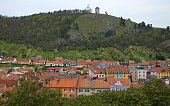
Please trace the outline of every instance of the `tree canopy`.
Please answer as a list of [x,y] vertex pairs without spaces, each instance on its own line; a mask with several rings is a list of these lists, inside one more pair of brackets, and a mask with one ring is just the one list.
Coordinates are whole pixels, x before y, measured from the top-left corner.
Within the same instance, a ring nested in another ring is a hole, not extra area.
[[41,105],[45,105],[74,106],[78,106],[83,105],[81,106],[86,106],[90,105],[99,106],[124,105],[129,105],[129,106],[133,105],[137,105],[142,106],[140,105],[155,106],[168,106],[170,103],[170,89],[160,80],[156,80],[146,83],[146,85],[142,88],[131,88],[126,91],[120,91],[104,92],[95,94],[88,96],[80,96],[74,99],[70,99],[62,98],[60,92],[56,90],[51,90],[46,88],[41,85],[43,84],[37,83],[38,82],[27,80],[29,81],[25,81],[21,82],[20,86],[14,89],[14,91],[5,93],[2,97],[6,99],[6,101],[1,102],[1,105],[21,105],[28,106],[37,105],[35,106]]

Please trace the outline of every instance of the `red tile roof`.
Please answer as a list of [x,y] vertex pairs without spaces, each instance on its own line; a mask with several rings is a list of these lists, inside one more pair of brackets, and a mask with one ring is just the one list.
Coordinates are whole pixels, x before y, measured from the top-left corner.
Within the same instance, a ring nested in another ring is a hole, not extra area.
[[50,63],[59,64],[63,64],[63,61],[48,61],[45,63]]
[[42,74],[38,76],[39,80],[44,81],[50,79],[52,77],[58,76],[58,73],[54,72],[46,72],[42,73]]
[[16,58],[9,57],[6,57],[2,58],[2,61],[12,61]]
[[14,87],[6,88],[1,87],[0,90],[0,92],[4,92],[11,91],[15,88]]
[[77,65],[86,65],[87,64],[85,60],[83,59],[77,59]]
[[46,60],[40,59],[36,59],[35,58],[34,63],[45,63]]
[[65,58],[63,57],[55,57],[55,60],[63,60]]
[[144,87],[144,84],[132,84],[129,86],[136,88],[140,88]]
[[21,62],[30,62],[32,60],[30,59],[19,59],[16,61]]
[[7,74],[3,71],[0,71],[0,77],[5,75]]
[[18,84],[18,80],[13,80],[5,79],[1,78],[0,81],[0,85],[6,85],[8,87],[12,87],[17,85]]
[[4,67],[0,67],[0,69],[1,69],[7,73],[8,71],[8,69]]

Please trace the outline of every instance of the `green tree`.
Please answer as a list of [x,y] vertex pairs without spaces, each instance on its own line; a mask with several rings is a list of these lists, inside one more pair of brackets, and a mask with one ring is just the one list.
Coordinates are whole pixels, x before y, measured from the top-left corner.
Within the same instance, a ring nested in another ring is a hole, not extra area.
[[164,82],[160,80],[155,80],[153,81],[147,82],[142,90],[143,90],[143,92],[146,96],[145,95],[146,99],[147,99],[149,100],[152,106],[168,106],[170,103],[170,89],[168,89]]
[[61,105],[63,100],[61,97],[61,92],[58,90],[52,90],[45,87],[40,83],[36,82],[38,81],[24,80],[25,81],[21,81],[20,85],[13,90],[14,91],[6,92],[2,97],[6,99],[7,100],[3,102],[3,105],[16,106],[32,106],[49,105]]

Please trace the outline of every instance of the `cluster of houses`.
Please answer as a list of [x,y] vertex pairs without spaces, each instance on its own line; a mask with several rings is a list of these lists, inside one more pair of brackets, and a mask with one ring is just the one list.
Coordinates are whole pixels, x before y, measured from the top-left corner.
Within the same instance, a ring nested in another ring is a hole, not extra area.
[[21,67],[0,67],[0,93],[12,90],[12,89],[18,85],[21,79],[28,79],[37,80],[42,83],[47,87],[51,89],[61,89],[62,95],[64,97],[70,98],[74,98],[81,95],[85,96],[90,95],[96,93],[110,91],[115,91],[126,90],[131,87],[139,88],[144,86],[145,82],[150,81],[157,79],[164,80],[165,84],[169,85],[170,77],[170,61],[147,61],[137,62],[133,61],[125,62],[112,61],[100,60],[82,59],[72,60],[62,57],[56,57],[55,59],[51,60],[35,59],[37,60],[25,59],[18,59],[6,57],[4,58],[0,58],[0,63],[31,65],[35,65],[30,67],[25,66]]

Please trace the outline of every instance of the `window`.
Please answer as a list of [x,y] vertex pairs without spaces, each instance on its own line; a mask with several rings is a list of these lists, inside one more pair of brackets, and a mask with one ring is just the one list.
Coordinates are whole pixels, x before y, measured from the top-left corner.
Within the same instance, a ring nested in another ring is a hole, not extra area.
[[97,90],[98,93],[103,91],[101,91],[101,90]]
[[64,89],[64,92],[67,92],[67,89]]
[[89,89],[85,89],[85,92],[89,92]]
[[64,94],[64,97],[67,97],[67,94]]
[[79,89],[79,92],[83,92],[83,89]]
[[70,89],[70,92],[74,92],[74,89]]
[[72,94],[69,95],[71,96],[69,97],[74,98],[74,95]]

